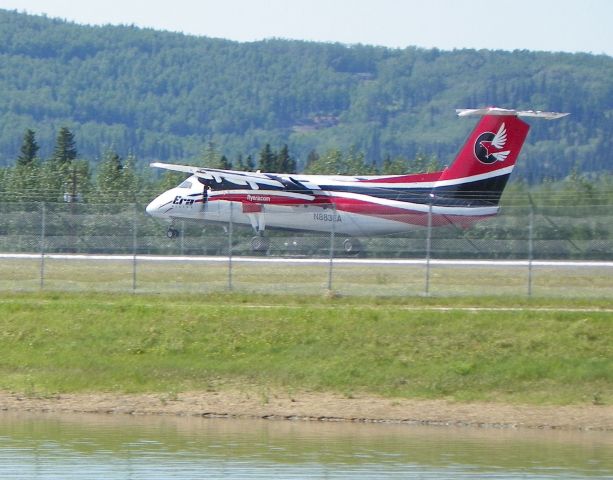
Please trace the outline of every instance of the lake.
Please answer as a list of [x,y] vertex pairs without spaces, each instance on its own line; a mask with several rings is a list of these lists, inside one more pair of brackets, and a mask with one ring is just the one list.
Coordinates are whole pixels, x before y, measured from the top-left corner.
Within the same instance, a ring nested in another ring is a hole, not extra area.
[[394,424],[325,423],[293,421],[215,419],[192,417],[23,413],[0,412],[0,479],[166,479],[265,478],[288,479],[311,478],[331,479],[360,478],[494,478],[499,479],[532,478],[613,478],[613,432],[582,432],[411,426]]

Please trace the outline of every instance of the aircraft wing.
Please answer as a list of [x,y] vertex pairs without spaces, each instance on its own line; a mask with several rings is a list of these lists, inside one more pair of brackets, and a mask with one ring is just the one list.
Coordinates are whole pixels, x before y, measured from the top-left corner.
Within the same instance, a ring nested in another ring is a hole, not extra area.
[[187,173],[191,174],[203,179],[215,181],[218,183],[225,181],[241,186],[248,186],[254,190],[270,188],[282,188],[287,191],[311,195],[313,194],[313,190],[320,190],[319,186],[310,182],[297,180],[290,175],[255,172],[249,172],[220,169],[154,162],[149,166],[175,171]]
[[203,179],[215,181],[220,184],[223,180],[242,186],[249,186],[253,189],[256,190],[266,186],[279,188],[284,186],[280,179],[276,179],[272,176],[258,172],[247,172],[200,167],[172,164],[157,162],[153,162],[150,166],[169,170],[182,172],[191,174]]

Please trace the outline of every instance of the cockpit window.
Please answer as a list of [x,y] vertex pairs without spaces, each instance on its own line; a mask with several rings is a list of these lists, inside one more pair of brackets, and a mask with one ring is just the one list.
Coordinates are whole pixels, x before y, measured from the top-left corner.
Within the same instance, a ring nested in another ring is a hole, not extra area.
[[192,183],[189,181],[184,181],[177,187],[179,188],[183,188],[187,189],[192,187]]

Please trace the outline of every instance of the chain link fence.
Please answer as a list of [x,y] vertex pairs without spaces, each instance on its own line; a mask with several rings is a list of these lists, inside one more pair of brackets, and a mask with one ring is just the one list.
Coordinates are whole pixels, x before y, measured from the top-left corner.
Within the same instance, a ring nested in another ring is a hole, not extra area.
[[[0,291],[44,290],[163,292],[203,292],[229,291],[313,295],[329,292],[344,295],[412,296],[493,295],[562,296],[601,298],[613,298],[613,214],[611,208],[602,206],[568,207],[505,207],[498,216],[465,229],[449,225],[439,227],[432,217],[423,219],[424,226],[403,234],[350,238],[334,230],[334,219],[326,232],[318,233],[295,233],[267,230],[267,251],[253,251],[254,234],[250,226],[236,223],[222,224],[175,220],[176,238],[167,238],[168,225],[145,214],[145,206],[134,204],[109,205],[38,203],[6,203],[0,206]],[[287,214],[312,216],[314,212],[294,210]],[[323,220],[338,218],[333,213]]]

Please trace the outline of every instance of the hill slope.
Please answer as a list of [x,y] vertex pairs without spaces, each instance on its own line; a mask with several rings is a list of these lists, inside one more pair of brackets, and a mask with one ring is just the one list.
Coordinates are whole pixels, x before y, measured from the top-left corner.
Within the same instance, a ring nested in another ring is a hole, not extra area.
[[367,161],[380,163],[386,155],[410,158],[419,152],[436,155],[447,164],[472,126],[472,122],[455,118],[453,108],[489,105],[573,112],[570,118],[556,122],[534,122],[519,174],[532,179],[564,177],[575,165],[587,172],[610,171],[613,158],[613,58],[604,55],[461,50],[449,52],[411,48],[401,50],[373,47],[281,40],[241,43],[124,26],[85,27],[64,21],[0,10],[0,165],[14,164],[25,128],[35,129],[43,158],[51,152],[56,133],[62,125],[74,130],[80,154],[94,161],[110,145],[122,154],[133,152],[142,163],[151,159],[189,161],[199,156],[211,140],[229,157],[257,153],[265,143],[287,144],[301,164],[312,148],[322,153],[329,148],[355,146],[366,153]]

